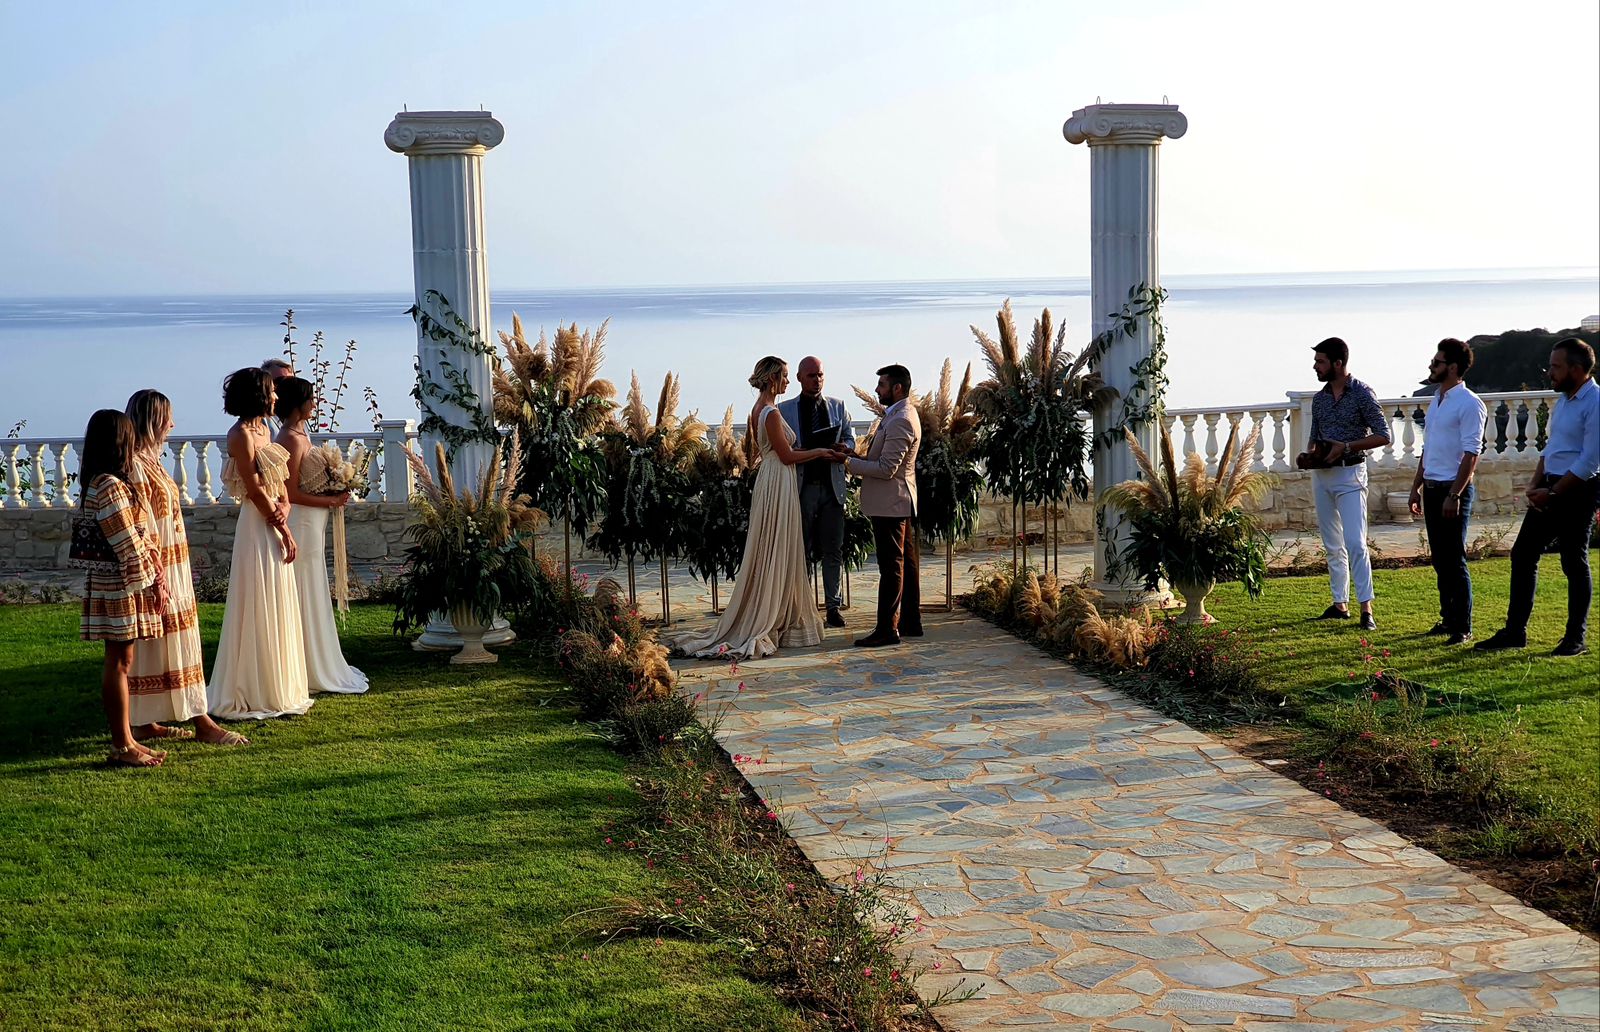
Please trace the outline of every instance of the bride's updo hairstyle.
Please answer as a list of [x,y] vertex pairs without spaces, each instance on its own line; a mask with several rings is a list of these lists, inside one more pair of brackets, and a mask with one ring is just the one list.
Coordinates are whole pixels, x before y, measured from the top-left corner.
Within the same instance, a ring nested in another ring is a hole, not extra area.
[[774,356],[767,356],[758,361],[748,381],[751,386],[759,390],[765,387],[772,377],[782,372],[787,364],[784,359]]

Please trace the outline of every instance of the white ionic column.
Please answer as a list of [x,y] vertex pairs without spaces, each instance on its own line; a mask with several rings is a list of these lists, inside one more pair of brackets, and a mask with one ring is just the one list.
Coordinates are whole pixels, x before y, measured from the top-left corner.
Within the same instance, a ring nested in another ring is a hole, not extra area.
[[[410,189],[415,299],[425,312],[453,328],[455,322],[428,296],[431,290],[448,300],[450,309],[482,343],[493,344],[487,275],[481,158],[504,139],[504,127],[487,112],[434,111],[397,113],[384,134],[386,146],[408,158]],[[449,390],[445,362],[462,375],[477,396],[477,406],[484,414],[492,414],[492,367],[489,355],[475,355],[432,339],[418,327],[418,364],[427,378]],[[485,443],[461,447],[454,455],[450,467],[458,484],[476,485],[488,464],[491,447]],[[446,617],[436,616],[416,643],[418,649],[458,649],[463,642]],[[447,422],[471,428],[472,413],[433,397],[427,401]],[[485,644],[500,644],[515,638],[504,620],[497,618],[484,639]],[[438,435],[427,432],[418,443],[425,462],[432,468]]]
[[[1069,143],[1088,143],[1090,148],[1092,332],[1097,336],[1112,326],[1111,316],[1129,301],[1129,289],[1140,285],[1159,287],[1158,238],[1158,147],[1164,137],[1179,138],[1187,131],[1187,120],[1175,105],[1098,104],[1075,111],[1062,130]],[[1135,380],[1129,369],[1151,354],[1151,333],[1142,319],[1134,336],[1118,335],[1100,365],[1106,383],[1125,396]],[[1093,457],[1095,503],[1108,487],[1139,475],[1129,447],[1119,440],[1109,448],[1096,447]],[[1095,587],[1120,600],[1147,595],[1135,582],[1109,584],[1106,575],[1105,538],[1097,535],[1094,564]],[[1097,435],[1114,423],[1123,403],[1120,396],[1096,408],[1094,420]],[[1159,425],[1153,419],[1138,430],[1141,445],[1154,458]],[[1112,540],[1121,541],[1121,517],[1106,511]]]
[[[451,310],[486,344],[493,344],[486,263],[482,173],[483,154],[504,140],[504,127],[487,112],[400,112],[388,126],[384,139],[391,150],[407,155],[409,168],[415,296],[425,312],[450,324],[443,310],[427,300],[431,290],[449,300]],[[443,362],[463,371],[483,413],[492,413],[492,377],[489,356],[465,354],[425,335],[418,329],[418,357],[421,370],[430,380],[448,388]],[[490,451],[485,444],[465,446],[455,455],[451,470],[460,483],[475,484],[487,465]],[[470,428],[472,414],[433,398],[428,402],[449,422]],[[426,434],[420,443],[425,460],[432,466],[437,435]]]

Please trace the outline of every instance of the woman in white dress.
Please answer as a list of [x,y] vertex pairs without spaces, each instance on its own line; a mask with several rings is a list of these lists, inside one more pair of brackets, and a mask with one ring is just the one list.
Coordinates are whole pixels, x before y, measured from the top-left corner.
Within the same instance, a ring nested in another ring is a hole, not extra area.
[[760,456],[752,497],[749,527],[744,552],[730,601],[712,633],[680,636],[670,643],[676,652],[699,658],[749,659],[770,655],[781,647],[804,647],[821,642],[822,630],[807,577],[796,464],[819,458],[840,459],[832,449],[796,449],[796,437],[776,409],[776,401],[789,387],[788,367],[780,358],[768,356],[758,363],[748,382],[761,391],[748,423],[748,432],[756,435]]
[[306,425],[316,409],[313,384],[293,375],[277,380],[275,412],[282,427],[274,441],[287,452],[288,472],[287,489],[291,507],[288,525],[300,551],[292,568],[300,605],[309,688],[312,692],[363,693],[369,688],[367,676],[344,660],[334,617],[326,565],[325,544],[330,512],[349,503],[350,494],[326,495],[307,494],[302,488],[302,464],[312,449]]
[[312,705],[308,686],[299,601],[292,566],[298,550],[287,524],[290,509],[286,487],[288,468],[286,451],[270,440],[265,424],[275,399],[272,376],[260,368],[239,369],[224,381],[224,410],[238,419],[228,434],[228,457],[223,470],[223,481],[240,506],[233,547],[224,622],[207,693],[213,716],[236,719],[304,714]]

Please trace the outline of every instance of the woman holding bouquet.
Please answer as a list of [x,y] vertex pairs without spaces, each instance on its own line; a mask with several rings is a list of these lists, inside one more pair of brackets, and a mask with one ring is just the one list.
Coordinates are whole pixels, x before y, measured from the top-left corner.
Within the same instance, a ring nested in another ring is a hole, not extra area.
[[283,448],[271,441],[265,424],[275,401],[272,375],[258,367],[238,370],[224,381],[224,410],[238,419],[227,435],[228,458],[223,467],[224,485],[241,506],[234,537],[224,622],[207,693],[212,714],[226,718],[266,718],[305,713],[312,705],[308,687],[299,602],[292,567],[298,549],[288,525],[287,456]]
[[[129,469],[128,481],[138,501],[154,525],[158,556],[165,573],[167,600],[162,614],[163,632],[160,636],[135,642],[129,678],[130,720],[137,740],[194,738],[217,745],[245,745],[249,741],[239,733],[223,729],[207,715],[207,699],[197,612],[180,491],[159,457],[174,424],[171,402],[162,392],[146,388],[132,394],[124,411],[133,424],[137,446],[136,462]],[[194,730],[169,724],[193,720]]]
[[321,449],[313,449],[306,427],[316,408],[313,384],[301,378],[292,376],[278,380],[275,413],[282,427],[275,440],[288,454],[287,490],[291,504],[289,527],[302,551],[293,567],[301,611],[308,681],[311,692],[364,693],[369,687],[366,675],[346,662],[341,651],[329,588],[324,546],[330,513],[350,503],[350,491],[329,492],[328,464]]

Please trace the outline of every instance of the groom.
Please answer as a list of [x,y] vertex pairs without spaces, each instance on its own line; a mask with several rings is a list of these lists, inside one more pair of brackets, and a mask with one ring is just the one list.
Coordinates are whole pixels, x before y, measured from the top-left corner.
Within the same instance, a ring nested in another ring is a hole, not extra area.
[[877,623],[872,633],[853,642],[858,647],[875,647],[899,644],[902,635],[920,638],[923,634],[920,611],[919,556],[914,520],[917,498],[915,466],[922,436],[918,411],[908,402],[912,377],[903,365],[890,365],[878,370],[877,399],[887,408],[865,458],[848,457],[845,464],[849,471],[861,477],[860,503],[863,513],[871,518],[880,573]]
[[[820,562],[827,605],[826,625],[837,628],[846,626],[841,614],[842,598],[840,589],[847,483],[842,463],[816,458],[798,467],[802,525],[807,557]],[[821,360],[810,355],[799,362],[797,372],[801,390],[798,397],[777,405],[780,415],[795,434],[801,448],[826,448],[841,444],[854,453],[855,437],[843,401],[822,395],[824,376]]]

